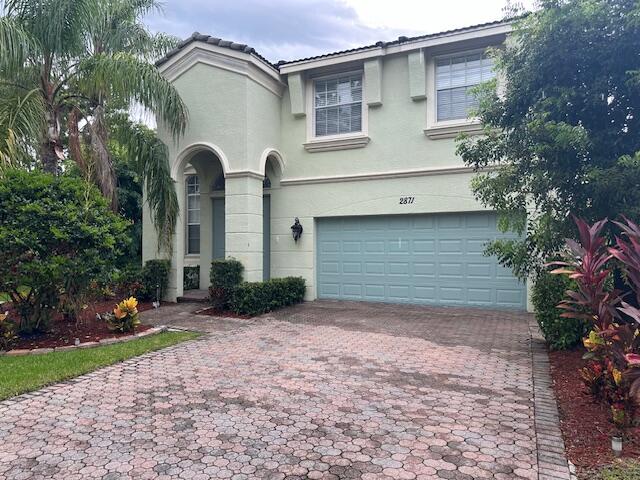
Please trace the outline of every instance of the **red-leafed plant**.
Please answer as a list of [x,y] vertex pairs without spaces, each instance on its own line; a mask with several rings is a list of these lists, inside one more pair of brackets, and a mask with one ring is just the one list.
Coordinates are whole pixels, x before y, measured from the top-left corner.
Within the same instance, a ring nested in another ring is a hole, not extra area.
[[633,420],[635,413],[640,411],[640,310],[626,302],[622,291],[612,288],[612,277],[616,269],[623,274],[627,283],[635,296],[640,302],[640,227],[625,218],[623,222],[613,222],[622,230],[622,236],[616,237],[614,245],[609,245],[603,231],[607,223],[606,219],[591,225],[580,219],[576,219],[580,241],[567,240],[567,252],[565,261],[552,263],[559,267],[551,273],[568,275],[577,285],[577,289],[566,292],[566,298],[557,306],[565,311],[561,316],[583,319],[591,328],[589,335],[583,342],[590,362],[580,373],[586,386],[594,396],[606,402],[610,406],[614,423],[621,428],[628,426]]

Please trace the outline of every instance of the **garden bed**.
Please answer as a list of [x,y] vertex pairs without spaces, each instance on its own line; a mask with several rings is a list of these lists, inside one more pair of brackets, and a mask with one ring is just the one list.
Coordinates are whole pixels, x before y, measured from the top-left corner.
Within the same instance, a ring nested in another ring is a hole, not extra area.
[[[582,357],[585,351],[582,347],[571,351],[557,351],[549,353],[551,371],[561,419],[561,426],[568,458],[575,464],[579,471],[588,471],[610,463],[615,459],[611,449],[611,437],[614,432],[614,426],[610,421],[611,413],[606,405],[596,402],[586,391],[578,370],[586,364]],[[640,458],[640,426],[629,430],[624,443],[623,456],[627,458]]]
[[[116,338],[131,335],[131,332],[121,333],[109,330],[107,323],[96,318],[96,314],[102,314],[112,311],[118,301],[114,299],[89,302],[87,308],[82,312],[80,320],[77,325],[75,321],[65,321],[61,314],[55,316],[51,324],[48,332],[27,336],[21,336],[12,349],[28,349],[60,347],[74,345],[76,337],[82,343],[98,341],[109,338]],[[140,302],[137,307],[139,312],[153,308],[152,302]],[[152,327],[145,325],[140,325],[136,328],[135,333],[143,332]],[[3,304],[2,310],[11,310],[10,304]]]

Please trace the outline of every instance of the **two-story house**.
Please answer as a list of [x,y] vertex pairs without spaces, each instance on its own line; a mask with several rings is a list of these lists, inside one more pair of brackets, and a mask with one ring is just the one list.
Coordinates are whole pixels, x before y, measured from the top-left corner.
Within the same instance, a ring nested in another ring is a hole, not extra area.
[[[496,215],[476,201],[469,186],[475,174],[455,155],[455,137],[461,132],[480,133],[478,122],[467,117],[476,104],[470,88],[495,76],[486,48],[503,44],[512,26],[500,21],[446,32],[396,40],[315,57],[272,64],[248,46],[196,33],[158,63],[159,70],[177,87],[189,109],[190,119],[186,134],[177,142],[159,125],[159,132],[169,147],[181,210],[173,243],[170,300],[182,295],[184,265],[201,265],[201,288],[207,288],[211,259],[233,257],[243,262],[247,281],[292,275],[306,278],[309,299],[321,298],[447,305],[467,305],[526,309],[528,288],[492,258],[482,255],[487,240],[503,236],[496,227]],[[146,214],[144,226],[144,260],[158,257],[155,231]],[[304,230],[300,238],[294,242],[291,227],[297,217]]]

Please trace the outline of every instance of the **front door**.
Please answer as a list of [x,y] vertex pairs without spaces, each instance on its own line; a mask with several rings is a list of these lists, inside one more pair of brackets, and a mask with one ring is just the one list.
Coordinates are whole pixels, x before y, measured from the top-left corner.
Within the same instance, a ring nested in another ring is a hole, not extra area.
[[213,259],[225,259],[225,201],[224,196],[220,198],[213,198],[213,222],[212,247]]

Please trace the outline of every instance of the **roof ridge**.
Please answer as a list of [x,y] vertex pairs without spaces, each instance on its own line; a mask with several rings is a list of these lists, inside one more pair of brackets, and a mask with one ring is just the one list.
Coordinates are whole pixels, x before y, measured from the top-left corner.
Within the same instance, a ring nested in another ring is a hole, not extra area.
[[377,47],[386,47],[392,45],[396,45],[459,32],[512,22],[515,19],[501,19],[489,22],[412,37],[400,36],[395,40],[389,41],[379,41],[374,44],[302,58],[287,61],[283,60],[273,63],[261,55],[252,47],[246,44],[233,42],[209,35],[202,34],[195,32],[189,37],[179,42],[177,46],[156,62],[156,67],[165,63],[172,57],[185,47],[192,43],[197,41],[253,55],[278,72],[281,66],[328,57],[365,50]]

